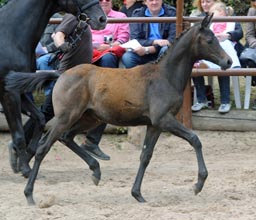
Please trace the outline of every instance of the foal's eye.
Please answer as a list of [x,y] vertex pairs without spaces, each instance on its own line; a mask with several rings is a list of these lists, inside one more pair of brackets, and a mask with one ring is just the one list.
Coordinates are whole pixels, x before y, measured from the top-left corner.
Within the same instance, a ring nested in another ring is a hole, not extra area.
[[213,38],[210,37],[206,39],[206,42],[209,44],[213,42]]

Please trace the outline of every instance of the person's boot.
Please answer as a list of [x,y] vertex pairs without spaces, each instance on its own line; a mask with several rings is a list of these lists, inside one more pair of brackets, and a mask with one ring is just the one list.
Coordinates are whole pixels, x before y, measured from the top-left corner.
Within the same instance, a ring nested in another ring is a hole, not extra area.
[[103,160],[110,160],[110,156],[109,156],[103,152],[101,150],[97,144],[94,144],[88,140],[86,140],[85,143],[83,143],[80,147],[84,149],[88,154],[96,158]]

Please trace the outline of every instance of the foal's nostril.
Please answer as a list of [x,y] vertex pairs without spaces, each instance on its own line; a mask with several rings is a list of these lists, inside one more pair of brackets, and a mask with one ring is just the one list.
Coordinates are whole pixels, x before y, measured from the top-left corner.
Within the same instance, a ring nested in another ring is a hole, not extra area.
[[228,65],[230,65],[231,66],[233,62],[231,59],[228,59],[228,63],[227,61]]

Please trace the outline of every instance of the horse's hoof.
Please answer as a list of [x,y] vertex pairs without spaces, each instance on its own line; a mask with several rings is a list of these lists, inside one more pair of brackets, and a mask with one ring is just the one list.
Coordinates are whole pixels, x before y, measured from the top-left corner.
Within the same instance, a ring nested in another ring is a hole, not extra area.
[[99,184],[100,180],[100,178],[95,177],[97,176],[92,175],[92,178],[91,176],[93,183],[97,186]]
[[29,178],[29,176],[31,172],[31,168],[27,167],[29,168],[22,169],[21,172],[23,177],[28,178]]
[[13,147],[12,143],[11,141],[8,145],[9,157],[9,162],[12,169],[14,173],[16,173],[20,172],[20,168],[18,156],[16,151]]

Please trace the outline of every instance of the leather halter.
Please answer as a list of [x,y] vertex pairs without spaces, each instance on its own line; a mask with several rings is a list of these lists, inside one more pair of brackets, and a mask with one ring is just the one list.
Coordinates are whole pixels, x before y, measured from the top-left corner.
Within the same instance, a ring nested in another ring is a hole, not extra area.
[[[78,9],[79,14],[78,15],[78,20],[85,21],[86,21],[86,22],[90,20],[90,19],[86,13],[84,13],[84,11],[93,6],[99,3],[99,1],[97,0],[92,0],[90,1],[86,4],[85,4],[81,7],[78,2],[77,0],[73,0],[74,3]],[[65,1],[67,2],[69,0]]]

